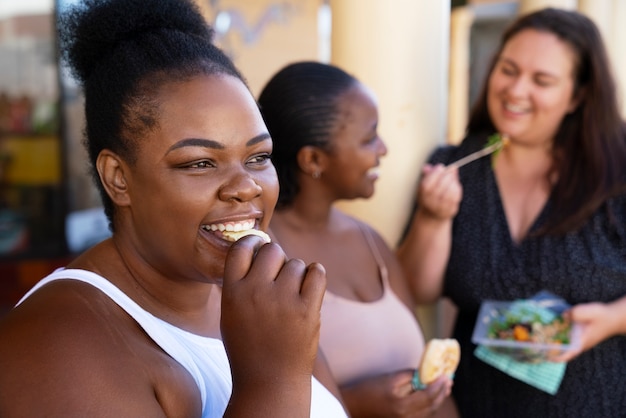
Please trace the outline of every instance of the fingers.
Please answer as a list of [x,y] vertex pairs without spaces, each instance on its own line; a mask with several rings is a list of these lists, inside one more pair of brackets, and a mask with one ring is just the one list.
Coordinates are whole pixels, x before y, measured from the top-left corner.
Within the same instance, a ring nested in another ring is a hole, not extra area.
[[608,338],[619,333],[619,326],[620,316],[616,315],[612,312],[609,304],[594,302],[590,302],[574,306],[563,314],[564,318],[572,321],[573,327],[571,333],[571,342],[578,342],[578,347],[560,354],[556,355],[550,357],[550,361],[559,362],[566,362],[570,361],[585,351],[590,349]]
[[434,411],[438,409],[446,398],[450,395],[453,382],[449,377],[445,376],[441,376],[430,384],[428,386],[424,391],[428,396],[430,400],[431,404],[431,409]]
[[288,260],[281,247],[273,243],[266,243],[258,236],[249,236],[243,238],[232,245],[227,256],[224,277],[224,283],[230,283],[252,277],[264,281],[278,281],[288,291],[301,295],[305,303],[314,303],[317,309],[321,309],[321,298],[326,288],[326,273],[324,267],[318,263],[313,263],[308,266],[301,260],[295,259]]
[[454,168],[447,168],[441,164],[434,166],[427,166],[423,171],[423,176],[420,182],[418,194],[419,206],[430,213],[433,216],[440,218],[449,218],[457,214],[459,204],[462,198],[462,188],[458,176],[458,169]]
[[243,238],[233,243],[230,248],[225,261],[224,280],[224,284],[231,283],[242,278],[246,277],[252,265],[252,262],[260,248],[266,243],[261,237],[251,235]]
[[260,237],[248,236],[234,243],[227,254],[222,295],[222,307],[220,325],[226,350],[231,362],[233,380],[256,384],[265,381],[285,382],[311,373],[319,339],[321,305],[326,285],[325,269],[319,264],[307,265],[300,259],[288,259],[280,246],[274,243],[265,243]]
[[327,280],[325,268],[320,263],[312,263],[307,268],[301,286],[301,296],[305,303],[317,311],[321,311],[323,296],[326,289]]
[[579,355],[582,351],[582,349],[576,349],[574,350],[570,350],[558,355],[549,356],[548,359],[551,362],[568,362],[570,361]]
[[424,190],[429,193],[444,196],[452,192],[459,182],[458,173],[458,169],[454,168],[447,168],[440,164],[438,164],[430,169],[427,175],[424,176],[421,183]]

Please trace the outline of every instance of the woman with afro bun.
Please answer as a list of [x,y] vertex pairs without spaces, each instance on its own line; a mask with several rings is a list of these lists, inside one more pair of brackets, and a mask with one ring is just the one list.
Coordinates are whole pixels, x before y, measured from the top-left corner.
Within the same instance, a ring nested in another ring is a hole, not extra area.
[[212,31],[191,0],[87,0],[64,11],[58,24],[63,57],[85,90],[85,142],[94,179],[101,194],[112,235],[38,283],[0,322],[0,417],[60,416],[65,417],[346,417],[342,404],[312,374],[318,348],[321,302],[327,280],[322,265],[287,258],[278,244],[265,242],[258,232],[233,243],[223,231],[258,231],[267,229],[278,195],[278,181],[271,160],[272,142],[253,97],[232,61],[212,43]]

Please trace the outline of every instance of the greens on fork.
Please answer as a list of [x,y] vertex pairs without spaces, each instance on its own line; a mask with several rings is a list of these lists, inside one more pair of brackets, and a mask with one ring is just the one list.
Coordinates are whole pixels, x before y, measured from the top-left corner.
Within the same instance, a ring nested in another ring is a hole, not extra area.
[[493,159],[502,149],[505,146],[509,143],[509,139],[507,135],[502,135],[497,133],[488,137],[487,143],[484,148],[466,156],[448,165],[447,168],[459,168],[467,164],[483,157],[491,154]]

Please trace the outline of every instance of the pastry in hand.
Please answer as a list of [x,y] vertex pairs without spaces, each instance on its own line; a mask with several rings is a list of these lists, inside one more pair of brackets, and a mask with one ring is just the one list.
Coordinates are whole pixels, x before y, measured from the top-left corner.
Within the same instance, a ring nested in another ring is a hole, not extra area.
[[266,243],[272,242],[269,235],[263,231],[255,229],[248,229],[250,230],[232,231],[223,231],[223,236],[230,241],[236,241],[248,235],[256,235],[264,239]]
[[428,342],[426,346],[419,369],[419,378],[422,384],[428,385],[442,375],[446,375],[452,377],[460,361],[460,345],[456,339],[449,338],[447,339],[433,339]]

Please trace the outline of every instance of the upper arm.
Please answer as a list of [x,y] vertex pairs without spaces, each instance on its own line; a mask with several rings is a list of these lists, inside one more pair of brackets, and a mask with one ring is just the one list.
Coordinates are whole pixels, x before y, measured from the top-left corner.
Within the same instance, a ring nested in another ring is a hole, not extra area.
[[[164,417],[165,413],[156,396],[154,371],[145,366],[145,361],[141,357],[152,355],[150,350],[143,350],[147,345],[136,344],[139,334],[133,334],[122,316],[113,311],[101,310],[97,298],[90,307],[91,290],[84,292],[75,285],[58,284],[47,289],[43,288],[5,316],[0,324],[0,416],[40,416],[44,410],[47,416],[88,416],[135,417],[139,416]],[[75,289],[80,289],[80,297],[76,297]],[[158,350],[154,350],[154,355],[158,355]]]

